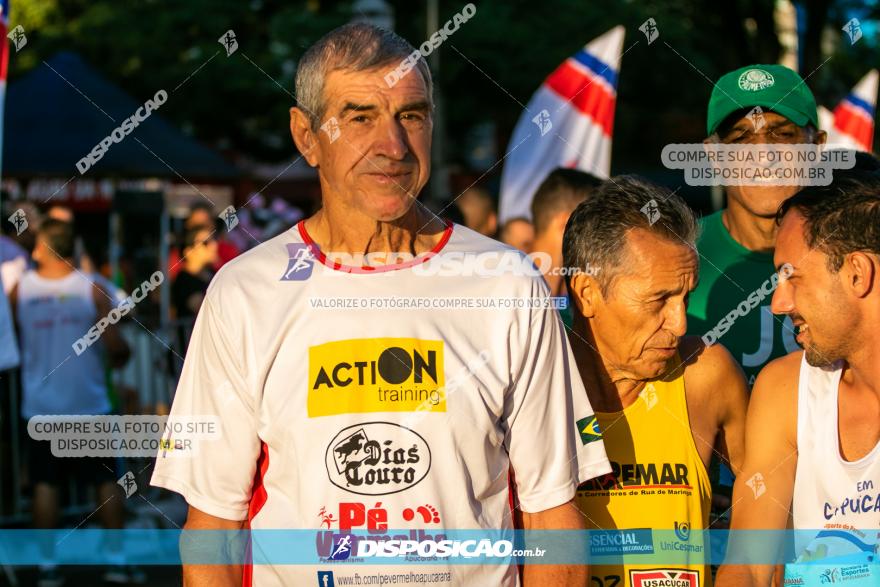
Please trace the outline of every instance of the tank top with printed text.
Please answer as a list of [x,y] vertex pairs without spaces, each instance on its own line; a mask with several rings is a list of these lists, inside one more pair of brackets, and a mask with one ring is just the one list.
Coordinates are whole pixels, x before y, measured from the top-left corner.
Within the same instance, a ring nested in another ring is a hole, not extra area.
[[797,561],[785,567],[785,584],[807,585],[843,582],[852,587],[873,586],[880,584],[880,568],[877,557],[880,529],[880,441],[865,455],[854,461],[846,461],[839,451],[839,388],[843,365],[838,363],[828,368],[812,367],[802,357],[798,390],[797,441],[798,456],[792,503],[792,515]]
[[[671,369],[679,375],[649,382],[636,401],[622,411],[611,413],[596,412],[595,433],[601,433],[613,472],[605,477],[588,481],[578,488],[576,502],[587,518],[587,526],[590,531],[591,586],[608,587],[645,587],[657,585],[673,585],[677,587],[704,587],[712,585],[709,570],[702,562],[708,555],[700,532],[691,537],[691,531],[708,528],[711,499],[711,487],[705,466],[697,450],[690,426],[682,369]],[[674,366],[680,365],[680,358],[676,355]],[[606,560],[615,564],[597,564]]]
[[16,316],[20,329],[22,361],[22,378],[23,398],[21,414],[26,420],[38,415],[101,415],[111,412],[107,391],[101,342],[96,340],[87,345],[84,338],[99,318],[93,296],[93,285],[84,275],[75,271],[60,279],[48,279],[28,270],[18,283]]

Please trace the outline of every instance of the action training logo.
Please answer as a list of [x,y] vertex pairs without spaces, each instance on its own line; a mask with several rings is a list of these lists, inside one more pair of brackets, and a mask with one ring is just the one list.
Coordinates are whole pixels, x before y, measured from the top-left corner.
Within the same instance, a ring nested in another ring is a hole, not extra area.
[[325,463],[330,481],[336,486],[351,493],[362,495],[384,495],[396,493],[411,488],[420,482],[429,473],[431,462],[431,451],[425,440],[417,433],[407,428],[389,422],[368,422],[347,427],[341,431],[330,441],[325,454]]
[[310,347],[307,409],[309,418],[341,414],[380,412],[446,412],[446,395],[443,356],[443,342],[410,338],[377,338],[336,341]]
[[741,90],[748,91],[760,91],[771,87],[776,83],[774,78],[768,71],[761,69],[749,69],[741,74],[738,80],[738,85]]
[[585,445],[597,441],[602,440],[602,433],[597,419],[595,415],[591,415],[587,417],[579,420],[576,423],[582,444]]
[[301,243],[288,243],[287,247],[289,258],[287,269],[280,279],[282,281],[303,281],[309,279],[313,271],[314,259],[308,245]]
[[699,572],[680,569],[655,569],[651,570],[630,570],[630,582],[633,587],[700,587]]

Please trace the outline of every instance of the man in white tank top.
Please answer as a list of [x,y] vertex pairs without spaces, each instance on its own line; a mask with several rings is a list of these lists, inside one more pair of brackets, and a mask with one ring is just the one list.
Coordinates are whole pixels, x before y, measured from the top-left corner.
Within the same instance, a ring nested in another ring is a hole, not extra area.
[[[773,313],[790,316],[798,332],[796,341],[805,349],[773,361],[760,373],[753,391],[747,424],[746,465],[735,483],[733,530],[795,530],[795,561],[780,559],[787,567],[777,567],[777,580],[786,585],[807,585],[844,582],[851,587],[880,585],[880,569],[876,556],[880,523],[880,292],[880,176],[864,172],[837,172],[831,186],[809,186],[783,204],[778,215],[780,225],[774,259],[781,276],[772,304]],[[733,536],[727,562],[754,564],[725,566],[719,575],[718,587],[768,586],[774,573],[768,541],[756,542],[754,536],[740,540]]]
[[[25,272],[10,294],[21,346],[23,395],[21,413],[25,421],[40,415],[103,415],[111,412],[105,377],[105,353],[110,365],[116,367],[123,365],[128,358],[128,347],[113,325],[108,327],[99,341],[78,354],[72,345],[111,309],[111,297],[73,267],[74,236],[72,224],[49,218],[38,229],[33,257],[38,269]],[[50,529],[58,527],[59,488],[66,486],[72,477],[98,487],[99,516],[105,528],[121,528],[123,520],[123,498],[116,483],[114,458],[61,458],[52,456],[48,442],[27,438],[28,472],[34,487],[33,513],[35,528]],[[39,585],[56,585],[60,580],[52,562],[53,552],[44,549],[45,562],[42,566]]]

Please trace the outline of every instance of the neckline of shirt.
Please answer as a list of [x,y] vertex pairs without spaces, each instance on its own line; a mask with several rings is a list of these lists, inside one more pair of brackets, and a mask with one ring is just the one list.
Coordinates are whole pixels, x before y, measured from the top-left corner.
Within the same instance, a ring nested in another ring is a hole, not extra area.
[[297,229],[304,242],[309,248],[314,257],[323,265],[331,269],[347,273],[362,274],[373,274],[406,269],[426,262],[441,252],[452,236],[453,228],[453,222],[446,221],[446,227],[440,240],[431,250],[416,257],[406,262],[379,266],[351,266],[336,262],[330,263],[319,246],[308,233],[303,219],[297,225]]

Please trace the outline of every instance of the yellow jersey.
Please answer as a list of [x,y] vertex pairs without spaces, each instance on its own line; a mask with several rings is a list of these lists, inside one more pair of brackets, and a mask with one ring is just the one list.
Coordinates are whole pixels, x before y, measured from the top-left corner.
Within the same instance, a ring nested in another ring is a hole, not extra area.
[[[590,539],[591,561],[597,557],[612,564],[591,564],[591,587],[712,587],[709,567],[701,563],[708,558],[705,543],[696,534],[692,540],[689,531],[708,528],[711,499],[711,487],[707,471],[695,445],[689,420],[682,369],[673,368],[671,372],[680,374],[648,382],[636,401],[622,411],[611,413],[595,412],[596,421],[586,424],[602,435],[613,472],[603,477],[586,482],[577,489],[576,502],[587,519],[587,528],[592,530]],[[680,366],[680,358],[675,356],[674,368]],[[651,530],[665,530],[656,535]]]

